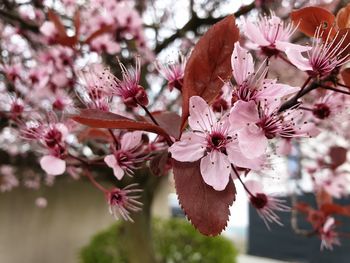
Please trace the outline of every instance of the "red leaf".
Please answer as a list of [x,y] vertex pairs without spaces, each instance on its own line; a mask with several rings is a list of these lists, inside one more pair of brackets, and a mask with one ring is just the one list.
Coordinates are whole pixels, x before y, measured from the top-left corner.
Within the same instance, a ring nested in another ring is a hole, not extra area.
[[299,10],[293,11],[291,14],[291,19],[295,25],[299,25],[298,29],[305,34],[310,37],[314,36],[315,31],[317,27],[322,26],[322,28],[325,32],[323,34],[324,41],[327,37],[328,33],[332,30],[332,37],[335,33],[334,25],[335,23],[335,16],[327,10],[319,7],[306,7]]
[[[77,41],[77,36],[71,36],[71,37],[67,35],[66,30],[59,17],[59,16],[56,15],[53,10],[49,9],[48,12],[48,17],[51,22],[53,22],[58,32],[58,35],[56,39],[55,40],[56,43],[59,44],[66,46],[73,47],[76,45]],[[76,21],[73,22],[76,23]]]
[[180,133],[181,117],[177,114],[173,112],[155,112],[151,114],[153,115],[153,116],[161,127],[170,135],[177,139],[180,137]]
[[103,26],[99,29],[94,32],[88,37],[87,38],[85,41],[86,45],[87,44],[91,43],[92,40],[101,35],[107,33],[112,32],[113,28],[113,26],[111,25],[106,25],[104,26]]
[[336,16],[336,19],[337,25],[340,29],[345,28],[350,28],[350,2],[348,5],[339,10]]
[[203,181],[200,171],[200,161],[192,163],[184,163],[173,160],[173,167],[176,191],[181,205],[188,218],[191,222],[202,234],[214,236],[220,234],[226,226],[230,214],[229,207],[235,199],[236,192],[234,184],[231,179],[225,190],[221,191],[217,191]]
[[139,130],[151,132],[164,136],[168,140],[170,140],[169,136],[165,130],[160,127],[148,122],[144,121],[136,121],[113,113],[101,111],[101,110],[86,109],[81,111],[79,115],[75,115],[70,118],[80,123],[91,127],[98,128],[124,129],[131,130]]
[[76,44],[79,40],[80,29],[81,23],[80,18],[80,14],[79,10],[77,10],[73,18],[73,21],[75,29],[75,34]]
[[322,190],[317,191],[315,195],[316,199],[316,200],[318,207],[320,207],[324,204],[326,204],[333,203],[333,199],[331,195],[328,194],[325,190],[321,189]]
[[323,204],[320,209],[326,216],[326,217],[330,215],[337,214],[337,215],[350,216],[350,207],[348,206],[342,206],[338,204],[334,204],[335,203],[331,204]]
[[314,210],[310,205],[304,202],[299,202],[295,204],[293,208],[299,211],[300,212],[308,214],[309,212]]
[[55,26],[58,32],[59,37],[62,38],[67,38],[66,30],[59,17],[55,14],[53,10],[49,9],[48,12],[48,17],[51,22],[54,23]]
[[347,149],[343,147],[337,146],[332,146],[329,151],[329,155],[331,159],[331,168],[334,169],[346,162],[347,156]]
[[183,128],[189,115],[189,100],[191,96],[197,95],[202,97],[205,101],[210,102],[216,98],[220,91],[223,85],[222,80],[226,80],[231,77],[231,66],[230,59],[234,47],[234,43],[239,40],[239,31],[235,23],[235,19],[232,14],[214,25],[203,35],[195,46],[186,66],[184,76],[184,82],[182,90],[183,99],[182,110],[182,121],[181,128]]
[[348,68],[344,69],[341,73],[341,76],[343,80],[344,84],[350,87],[350,68]]
[[109,132],[103,129],[93,128],[87,128],[78,134],[78,140],[81,142],[83,142],[87,140],[98,140],[108,142],[112,142],[113,140]]

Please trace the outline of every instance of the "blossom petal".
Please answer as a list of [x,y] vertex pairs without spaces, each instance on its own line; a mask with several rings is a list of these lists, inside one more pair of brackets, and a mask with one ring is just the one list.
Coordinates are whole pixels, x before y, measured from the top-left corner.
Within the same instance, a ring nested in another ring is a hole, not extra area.
[[266,46],[270,45],[270,42],[266,40],[266,39],[262,33],[259,29],[259,27],[253,23],[246,20],[243,25],[243,31],[245,31],[245,35],[253,42],[256,43],[261,46]]
[[237,101],[232,108],[230,113],[229,120],[233,130],[238,130],[244,127],[249,123],[257,123],[259,120],[259,116],[258,112],[257,107],[254,101],[245,102],[243,101]]
[[309,46],[305,46],[292,43],[285,41],[276,41],[275,43],[276,49],[280,50],[285,52],[288,48],[289,49],[295,50],[299,52],[304,52],[309,50],[313,48]]
[[183,134],[180,141],[176,142],[170,147],[169,146],[169,151],[172,155],[172,158],[176,159],[177,161],[184,162],[193,162],[198,160],[203,156],[206,149],[205,144],[206,146],[206,141],[205,137],[197,134],[195,133],[190,132]]
[[296,50],[287,48],[286,51],[285,50],[287,56],[291,63],[301,70],[304,71],[312,70],[313,69],[309,61],[309,60],[302,56],[301,52],[300,52]]
[[109,167],[113,169],[114,174],[118,180],[121,180],[123,178],[124,174],[124,170],[119,166],[115,157],[112,153],[111,155],[109,155],[105,156],[104,160],[108,167]]
[[237,135],[239,146],[241,151],[247,158],[251,159],[256,158],[264,154],[266,150],[268,142],[262,129],[258,127],[255,125],[250,125],[238,131],[238,137]]
[[226,151],[230,162],[235,165],[242,168],[247,168],[253,170],[260,170],[265,161],[264,155],[257,158],[250,159],[243,155],[240,149],[237,141],[233,141],[226,145]]
[[301,88],[297,87],[293,87],[285,84],[276,83],[276,80],[265,79],[262,85],[261,89],[259,89],[257,96],[258,99],[263,99],[272,100],[284,97],[285,96],[292,94],[296,92]]
[[189,122],[189,126],[193,129],[191,130],[204,131],[210,131],[211,129],[211,125],[216,122],[216,118],[215,115],[211,109],[205,101],[205,100],[198,96],[192,96],[190,99],[190,107],[189,111],[190,115],[188,120]]
[[54,175],[54,176],[63,174],[65,172],[66,166],[66,162],[63,160],[54,156],[50,155],[45,155],[47,156],[43,156],[40,160],[40,165],[43,170],[49,175]]
[[142,136],[142,132],[140,131],[135,131],[133,132],[128,132],[123,135],[121,139],[121,149],[125,151],[131,150],[140,144]]
[[231,58],[231,62],[233,73],[234,78],[236,81],[238,85],[240,85],[247,79],[249,75],[254,73],[254,64],[253,59],[251,55],[246,49],[242,48],[238,42],[236,43],[235,44],[234,49]]
[[213,187],[216,191],[221,191],[225,189],[229,181],[231,170],[231,165],[226,155],[218,151],[213,151],[210,153],[201,160],[200,167],[201,172],[204,182],[209,185]]

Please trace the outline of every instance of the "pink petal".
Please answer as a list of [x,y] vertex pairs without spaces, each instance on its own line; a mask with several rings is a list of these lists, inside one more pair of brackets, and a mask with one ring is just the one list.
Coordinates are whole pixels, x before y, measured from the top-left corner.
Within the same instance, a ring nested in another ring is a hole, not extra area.
[[299,91],[300,87],[294,87],[284,84],[282,84],[276,83],[276,80],[273,80],[265,79],[263,83],[261,88],[259,89],[257,97],[259,99],[266,99],[271,101],[294,93],[298,91]]
[[246,126],[248,122],[249,123],[257,123],[259,120],[259,116],[258,112],[257,107],[254,101],[245,102],[243,101],[237,101],[232,108],[230,113],[229,120],[233,130],[237,130],[242,128]]
[[41,167],[47,174],[52,175],[60,175],[64,173],[66,168],[66,162],[63,160],[54,156],[48,155],[44,156],[40,159],[40,165]]
[[305,46],[292,43],[283,41],[276,41],[275,43],[276,49],[280,50],[285,52],[287,49],[291,49],[295,50],[299,52],[304,52],[309,50],[313,48],[309,46]]
[[264,36],[260,30],[258,26],[257,26],[253,23],[246,20],[243,26],[243,30],[245,31],[245,35],[253,42],[259,45],[260,46],[266,46],[270,45],[270,42],[266,40]]
[[204,182],[209,185],[213,187],[216,191],[221,191],[225,189],[229,181],[231,170],[231,165],[226,155],[218,151],[213,151],[210,153],[201,160],[200,167],[201,172]]
[[190,110],[189,108],[190,115],[188,121],[189,119],[189,126],[193,129],[191,130],[204,131],[210,131],[211,129],[211,125],[216,122],[216,118],[215,115],[211,109],[205,101],[201,97],[197,96],[192,96],[190,99]]
[[238,141],[233,141],[226,145],[226,151],[230,162],[236,166],[243,168],[246,168],[254,170],[260,170],[266,159],[262,156],[257,158],[250,159],[243,155],[238,145]]
[[124,170],[119,166],[115,157],[112,153],[111,155],[109,155],[105,156],[104,160],[108,167],[112,168],[115,176],[116,176],[117,179],[121,180],[124,175]]
[[327,233],[330,229],[331,230],[332,227],[335,223],[335,219],[333,217],[329,217],[326,221],[323,227],[323,231]]
[[250,125],[238,131],[238,136],[237,136],[240,149],[244,156],[245,156],[250,159],[256,158],[259,157],[265,153],[267,146],[268,142],[262,129],[258,127],[255,125]]
[[177,161],[184,162],[193,162],[198,160],[203,156],[206,149],[206,141],[205,137],[191,132],[190,132],[183,134],[180,141],[176,142],[170,147],[169,146],[169,151],[172,155],[172,158],[176,159]]
[[240,85],[247,79],[249,75],[254,73],[254,64],[253,59],[250,53],[245,49],[240,46],[239,42],[236,42],[234,48],[231,58],[231,62],[233,73],[233,75],[238,85]]
[[296,50],[287,48],[286,51],[285,50],[287,56],[291,63],[301,70],[304,71],[312,70],[313,69],[311,65],[310,64],[309,60],[302,56],[301,52],[300,52]]
[[121,139],[121,149],[125,151],[131,150],[140,144],[142,136],[142,132],[140,131],[135,131],[133,132],[128,132],[123,135]]
[[254,195],[258,193],[263,193],[263,184],[262,186],[261,182],[254,180],[248,180],[244,182],[245,185],[252,194]]

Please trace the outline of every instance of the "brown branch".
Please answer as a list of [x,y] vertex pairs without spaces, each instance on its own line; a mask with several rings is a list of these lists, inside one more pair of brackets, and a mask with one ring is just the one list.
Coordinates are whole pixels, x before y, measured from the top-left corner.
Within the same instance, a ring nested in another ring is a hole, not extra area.
[[[197,32],[198,28],[204,25],[211,25],[223,19],[225,17],[220,17],[216,18],[212,17],[204,18],[199,18],[195,12],[193,12],[192,15],[191,19],[180,29],[176,30],[174,34],[167,38],[156,46],[155,51],[156,54],[160,53],[163,49],[170,45],[171,43],[177,39],[182,37],[183,36],[188,32],[192,31],[193,32]],[[252,3],[246,6],[241,7],[238,11],[234,13],[235,18],[245,14],[249,12],[253,9],[255,8],[255,2],[252,2]]]
[[38,25],[33,24],[28,22],[24,20],[15,13],[7,10],[0,9],[0,17],[2,16],[3,18],[13,25],[15,25],[16,27],[17,24],[23,29],[31,31],[35,33],[39,33],[39,29]]

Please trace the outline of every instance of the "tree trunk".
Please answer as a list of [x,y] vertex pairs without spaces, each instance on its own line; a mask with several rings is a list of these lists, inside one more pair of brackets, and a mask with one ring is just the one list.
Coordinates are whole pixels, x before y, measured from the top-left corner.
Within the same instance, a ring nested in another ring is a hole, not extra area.
[[157,262],[153,245],[151,222],[152,217],[151,214],[151,209],[154,196],[157,190],[162,177],[157,177],[153,175],[148,171],[143,170],[142,175],[138,174],[134,177],[139,185],[143,192],[140,200],[143,204],[142,211],[132,214],[133,222],[125,222],[123,225],[122,236],[121,236],[124,246],[123,248],[128,258],[128,263],[155,263]]

